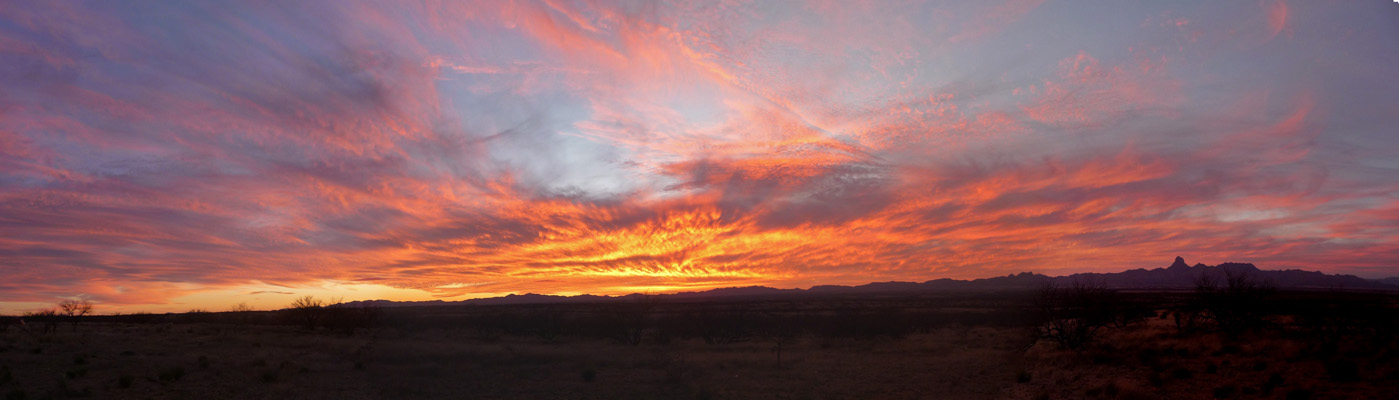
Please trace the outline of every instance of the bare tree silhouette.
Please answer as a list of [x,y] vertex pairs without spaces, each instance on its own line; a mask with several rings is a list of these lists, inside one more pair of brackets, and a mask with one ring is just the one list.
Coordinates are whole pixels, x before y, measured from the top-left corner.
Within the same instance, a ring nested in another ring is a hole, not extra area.
[[295,318],[301,322],[310,330],[314,330],[324,314],[325,302],[310,295],[295,299],[289,307]]
[[87,300],[83,299],[77,299],[75,300],[65,300],[58,303],[63,315],[67,316],[71,321],[72,325],[75,331],[80,319],[80,318],[90,313],[93,308],[93,304]]

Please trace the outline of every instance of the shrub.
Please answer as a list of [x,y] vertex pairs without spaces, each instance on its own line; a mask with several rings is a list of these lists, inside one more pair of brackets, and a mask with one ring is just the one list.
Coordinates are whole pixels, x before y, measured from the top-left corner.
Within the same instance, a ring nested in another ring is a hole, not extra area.
[[1055,342],[1066,348],[1078,350],[1095,341],[1101,329],[1118,321],[1117,298],[1116,292],[1107,289],[1105,280],[1081,277],[1074,280],[1066,287],[1061,287],[1053,283],[1046,284],[1040,291],[1035,303],[1040,320],[1036,328],[1037,337]]
[[174,367],[168,368],[162,371],[158,375],[158,380],[162,382],[172,382],[180,380],[185,374],[185,371],[182,367],[176,366]]
[[[1203,311],[1202,317],[1214,322],[1219,329],[1232,337],[1246,330],[1262,326],[1264,322],[1265,301],[1275,291],[1271,284],[1254,279],[1246,270],[1237,272],[1224,268],[1224,283],[1223,287],[1214,276],[1202,274],[1196,281],[1195,297],[1196,307]],[[1221,264],[1221,269],[1230,264]]]
[[722,344],[742,342],[747,341],[751,334],[753,322],[747,309],[742,307],[734,307],[727,310],[714,310],[708,307],[702,310],[690,320],[697,325],[694,329],[698,331],[706,344]]
[[1326,370],[1332,381],[1339,382],[1349,382],[1358,381],[1360,378],[1357,363],[1348,359],[1338,358],[1326,363]]
[[1164,378],[1159,374],[1152,374],[1149,378],[1148,383],[1153,387],[1160,388],[1164,386],[1165,382]]
[[1154,366],[1159,364],[1159,359],[1160,355],[1155,349],[1145,348],[1138,352],[1137,358],[1140,363],[1147,366]]
[[596,371],[592,369],[586,369],[581,372],[582,379],[586,382],[594,382],[596,378]]
[[331,303],[324,308],[323,325],[328,329],[342,333],[348,336],[353,335],[356,330],[370,328],[376,324],[381,317],[382,313],[381,308],[374,303],[364,302],[353,304],[343,303],[337,298],[331,300]]
[[1175,369],[1172,373],[1172,377],[1183,380],[1189,379],[1193,377],[1193,372],[1188,369],[1182,367]]
[[1117,385],[1116,381],[1110,381],[1104,385],[1103,390],[1104,394],[1109,397],[1115,397],[1119,394],[1120,390],[1119,386]]
[[636,294],[634,298],[610,305],[606,318],[613,337],[620,342],[627,345],[635,346],[640,344],[651,323],[653,309],[658,305],[659,298],[648,294]]
[[1285,397],[1286,400],[1309,400],[1312,398],[1312,394],[1311,390],[1299,388],[1300,389],[1294,389],[1288,392]]
[[314,330],[324,314],[325,302],[310,295],[306,295],[293,301],[289,307],[293,316],[309,330]]
[[1284,380],[1283,376],[1279,373],[1272,373],[1269,377],[1266,383],[1273,386],[1279,386],[1283,384]]
[[92,303],[87,300],[81,299],[76,300],[64,300],[58,304],[61,310],[63,315],[67,316],[71,321],[75,330],[80,318],[92,312],[93,307]]
[[1233,396],[1237,389],[1234,385],[1225,385],[1224,386],[1220,386],[1213,389],[1212,394],[1214,398],[1227,398]]

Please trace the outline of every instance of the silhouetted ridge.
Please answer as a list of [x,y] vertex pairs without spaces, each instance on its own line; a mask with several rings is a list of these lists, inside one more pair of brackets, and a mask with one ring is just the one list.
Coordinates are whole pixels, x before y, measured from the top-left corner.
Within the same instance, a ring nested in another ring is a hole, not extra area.
[[1181,256],[1177,256],[1174,261],[1172,265],[1171,265],[1166,269],[1177,271],[1184,270],[1188,270],[1190,267]]
[[[1139,268],[1116,273],[1082,273],[1056,277],[1027,272],[998,277],[970,280],[939,279],[922,282],[877,282],[854,286],[832,285],[820,285],[805,289],[780,289],[762,286],[720,288],[697,292],[684,292],[657,296],[671,299],[690,300],[815,295],[900,295],[983,291],[1036,289],[1048,283],[1067,284],[1079,279],[1090,278],[1103,281],[1109,288],[1133,290],[1193,290],[1203,275],[1222,283],[1228,276],[1242,274],[1280,289],[1363,290],[1399,290],[1399,278],[1388,278],[1384,280],[1368,280],[1352,275],[1330,275],[1315,271],[1289,270],[1261,270],[1252,264],[1228,262],[1213,266],[1198,264],[1190,267],[1182,257],[1177,257],[1169,267],[1150,269]],[[424,302],[397,302],[378,300],[362,302],[385,306],[471,304],[475,305],[569,303],[621,301],[641,295],[613,296],[581,295],[577,296],[563,296],[532,294],[517,295],[513,294],[501,297],[476,299],[453,302],[432,301]]]

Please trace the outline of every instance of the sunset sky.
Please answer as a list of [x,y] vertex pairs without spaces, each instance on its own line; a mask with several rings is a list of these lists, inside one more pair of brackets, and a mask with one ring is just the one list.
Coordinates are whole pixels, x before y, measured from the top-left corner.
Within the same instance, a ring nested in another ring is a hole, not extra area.
[[1393,1],[868,1],[365,1],[0,1],[0,313],[18,313],[69,298],[91,299],[99,312],[221,310],[241,301],[261,309],[280,308],[301,294],[354,299],[451,300],[516,293],[617,294],[756,285],[782,287],[998,276],[1025,271],[1050,274],[1164,267],[1178,254],[1192,263],[1252,262],[1266,269],[1296,268],[1379,277],[1399,275],[1399,8]]

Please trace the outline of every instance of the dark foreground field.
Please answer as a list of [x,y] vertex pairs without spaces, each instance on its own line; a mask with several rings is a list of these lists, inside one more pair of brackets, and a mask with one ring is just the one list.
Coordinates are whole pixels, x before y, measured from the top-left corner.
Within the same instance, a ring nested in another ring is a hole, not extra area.
[[[1394,298],[1388,294],[1276,293],[1244,299],[1189,293],[1094,293],[1086,303],[1067,292],[1013,292],[885,298],[871,297],[778,298],[672,303],[643,297],[588,304],[411,307],[399,308],[334,307],[284,311],[87,317],[78,322],[27,318],[25,327],[9,326],[0,335],[0,394],[8,399],[85,398],[363,398],[724,399],[1109,398],[1168,399],[1191,398],[1392,398],[1399,390],[1399,364]],[[1089,334],[1085,341],[1072,338],[1069,333]]]

